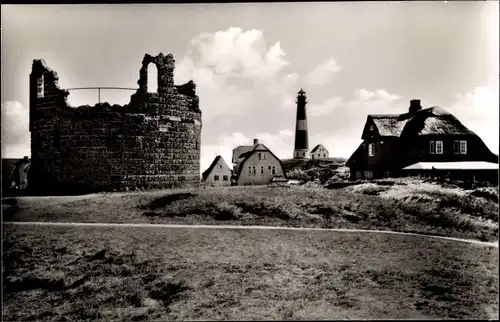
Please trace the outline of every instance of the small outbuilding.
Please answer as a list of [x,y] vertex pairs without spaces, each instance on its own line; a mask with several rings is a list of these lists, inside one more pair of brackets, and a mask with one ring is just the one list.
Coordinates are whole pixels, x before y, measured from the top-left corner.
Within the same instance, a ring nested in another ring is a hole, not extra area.
[[325,159],[329,158],[329,152],[322,144],[318,144],[311,150],[310,155],[310,159]]
[[231,178],[232,172],[231,170],[225,161],[222,156],[218,155],[214,160],[207,170],[203,172],[202,177],[202,185],[219,186],[231,186]]

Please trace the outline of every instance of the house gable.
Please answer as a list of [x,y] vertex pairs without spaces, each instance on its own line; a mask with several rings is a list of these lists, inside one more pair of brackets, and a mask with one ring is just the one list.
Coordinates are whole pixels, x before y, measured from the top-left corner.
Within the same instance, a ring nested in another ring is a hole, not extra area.
[[239,182],[240,177],[245,166],[248,160],[259,152],[268,152],[272,159],[277,160],[281,168],[283,175],[284,178],[287,179],[284,166],[281,160],[270,150],[264,145],[263,144],[259,144],[255,146],[255,147],[252,151],[245,153],[245,158],[241,161],[236,174],[235,179],[236,182]]
[[313,154],[317,152],[318,152],[322,147],[323,151],[329,152],[328,151],[322,144],[320,144],[316,145],[311,151],[310,154]]
[[212,173],[217,171],[214,170],[218,170],[217,172],[221,172],[226,173],[229,177],[231,174],[231,170],[223,158],[219,154],[214,160],[211,165],[207,168],[207,170],[203,172],[202,177],[202,181],[206,181],[212,174]]

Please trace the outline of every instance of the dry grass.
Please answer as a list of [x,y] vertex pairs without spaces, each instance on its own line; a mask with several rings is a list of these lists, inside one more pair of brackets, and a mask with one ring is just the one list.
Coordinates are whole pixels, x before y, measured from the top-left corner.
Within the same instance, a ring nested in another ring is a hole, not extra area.
[[235,187],[190,189],[129,193],[102,194],[68,197],[29,197],[10,199],[11,206],[6,206],[4,216],[7,220],[20,221],[104,222],[117,223],[158,223],[268,225],[306,227],[374,229],[421,233],[492,241],[498,239],[498,203],[488,198],[474,196],[459,190],[443,189],[431,184],[391,183],[387,181],[379,184],[363,184],[341,189],[328,190],[312,183],[301,186],[271,187]]
[[3,320],[151,320],[332,319],[487,319],[498,315],[498,250],[482,246],[414,237],[374,234],[291,231],[173,229],[149,228],[102,228],[20,227],[5,225],[4,230],[4,282]]

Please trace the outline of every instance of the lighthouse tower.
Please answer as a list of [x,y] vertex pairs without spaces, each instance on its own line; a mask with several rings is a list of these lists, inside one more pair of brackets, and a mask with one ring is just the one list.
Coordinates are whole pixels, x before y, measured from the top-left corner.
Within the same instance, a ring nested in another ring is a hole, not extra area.
[[306,105],[307,104],[305,93],[302,88],[298,93],[297,100],[296,128],[295,137],[295,143],[293,157],[295,159],[302,159],[307,158],[308,146],[308,133],[307,128]]

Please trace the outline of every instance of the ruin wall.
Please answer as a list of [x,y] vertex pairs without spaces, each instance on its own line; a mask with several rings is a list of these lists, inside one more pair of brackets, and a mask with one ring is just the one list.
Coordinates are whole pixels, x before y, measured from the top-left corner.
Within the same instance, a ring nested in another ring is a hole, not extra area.
[[[192,81],[180,86],[174,86],[174,57],[170,54],[165,56],[161,53],[155,57],[146,54],[143,60],[138,83],[139,89],[131,96],[130,103],[124,106],[101,103],[94,106],[70,107],[67,102],[68,91],[58,87],[57,73],[48,68],[43,60],[34,60],[30,77],[30,124],[32,157],[30,175],[30,188],[47,191],[57,189],[68,190],[75,189],[101,191],[112,191],[190,186],[198,185],[200,180],[200,167],[201,113],[194,83]],[[147,68],[150,63],[155,64],[158,70],[158,92],[148,93],[147,88]],[[39,97],[37,91],[42,86],[43,97]]]

